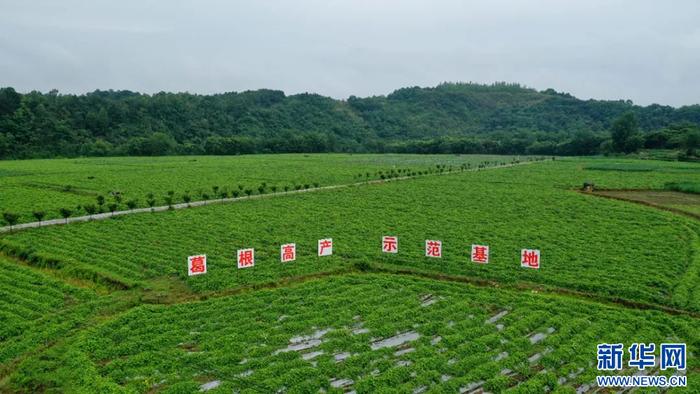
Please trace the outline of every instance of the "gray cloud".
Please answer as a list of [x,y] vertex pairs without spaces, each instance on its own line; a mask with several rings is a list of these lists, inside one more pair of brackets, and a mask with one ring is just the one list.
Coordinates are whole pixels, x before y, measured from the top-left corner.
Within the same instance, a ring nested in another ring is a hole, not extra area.
[[291,1],[77,1],[0,1],[0,85],[16,87],[19,91],[58,89],[62,92],[80,93],[100,89],[127,89],[151,93],[161,91],[185,91],[205,93],[264,88],[282,89],[289,94],[308,91],[340,98],[384,94],[403,86],[431,86],[444,81],[517,82],[540,89],[551,87],[584,98],[631,99],[640,104],[661,103],[675,106],[700,102],[700,3],[693,0],[668,2],[639,0],[535,1],[502,0],[488,1],[309,0]]

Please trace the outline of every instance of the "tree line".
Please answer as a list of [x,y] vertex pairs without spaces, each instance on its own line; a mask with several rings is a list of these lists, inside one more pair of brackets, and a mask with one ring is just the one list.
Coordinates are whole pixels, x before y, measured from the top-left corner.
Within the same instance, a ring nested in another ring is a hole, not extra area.
[[640,148],[680,150],[693,156],[700,140],[700,104],[677,108],[659,105],[639,106],[629,101],[582,100],[550,89],[539,91],[516,84],[445,83],[431,88],[403,88],[384,96],[338,100],[309,93],[286,96],[282,91],[263,90],[206,95],[175,93],[142,94],[128,91],[96,91],[82,95],[60,94],[56,91],[19,93],[10,87],[0,89],[0,159],[85,156],[201,154],[226,155],[259,153],[368,152],[534,154],[551,155],[584,155],[614,152],[632,152]]

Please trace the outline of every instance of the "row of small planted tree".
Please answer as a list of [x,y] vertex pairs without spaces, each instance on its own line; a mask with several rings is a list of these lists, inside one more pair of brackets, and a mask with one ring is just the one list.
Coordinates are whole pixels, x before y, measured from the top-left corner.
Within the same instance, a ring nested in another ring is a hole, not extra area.
[[[267,186],[267,182],[263,182],[255,188],[246,187],[239,185],[230,188],[213,185],[209,191],[200,190],[193,194],[187,191],[182,194],[179,201],[189,205],[197,197],[205,203],[213,199],[239,198],[244,196],[249,197],[257,193],[261,195],[271,193],[297,191],[320,187],[320,182],[306,183],[298,183],[281,187],[274,185]],[[131,199],[124,201],[123,194],[118,191],[112,191],[107,194],[111,197],[110,201],[103,195],[96,196],[95,203],[79,205],[73,208],[62,207],[58,211],[60,215],[66,222],[70,217],[83,211],[89,216],[110,212],[113,216],[124,204],[130,210],[142,207],[138,199]],[[403,177],[411,177],[471,170],[472,163],[463,163],[458,166],[439,164],[423,170],[415,170],[408,168],[393,169],[361,173],[354,176],[355,179],[366,181],[375,180],[385,180]],[[11,228],[19,222],[20,215],[12,212],[3,212],[3,220]],[[175,192],[170,190],[162,198],[162,202],[171,209],[177,202]],[[479,170],[490,166],[507,165],[507,161],[482,161],[473,168]],[[154,210],[159,201],[154,193],[147,193],[145,200],[146,206]],[[41,223],[46,216],[46,211],[38,210],[31,213],[33,218]],[[546,159],[542,157],[528,158],[528,160],[541,161]],[[510,164],[518,164],[520,159],[512,159]]]
[[[249,197],[257,193],[261,195],[281,191],[288,192],[292,190],[297,191],[321,187],[319,182],[290,185],[286,185],[280,188],[276,185],[268,186],[265,181],[255,188],[247,188],[242,185],[233,188],[229,191],[227,187],[211,186],[211,192],[200,190],[195,194],[185,191],[181,196],[180,201],[189,205],[196,197],[205,202],[214,199],[238,198],[244,196]],[[113,214],[125,205],[130,210],[142,207],[138,199],[130,199],[124,202],[122,192],[113,191],[109,194],[113,200],[109,201],[102,195],[96,196],[95,203],[89,203],[70,208],[64,207],[58,209],[58,213],[66,222],[71,217],[83,211],[90,216],[109,212]],[[11,228],[18,223],[21,216],[13,212],[4,212],[2,216],[5,223]],[[162,198],[162,202],[171,209],[177,201],[175,191],[170,190]],[[145,200],[145,205],[153,210],[160,201],[154,193],[147,193]],[[46,216],[47,212],[43,210],[32,211],[32,217],[41,223]]]
[[[457,166],[442,164],[436,164],[434,168],[432,167],[422,170],[413,170],[409,168],[399,169],[391,169],[387,171],[381,171],[374,172],[374,176],[382,180],[403,177],[412,177],[433,174],[448,173],[456,171],[465,171],[473,169],[471,163],[463,163]],[[483,161],[474,168],[479,169],[486,168],[486,167],[499,165],[504,166],[508,164],[506,161]],[[360,173],[355,176],[356,179],[370,179],[373,174],[369,172]],[[509,164],[516,164],[520,162],[518,159],[513,159]]]

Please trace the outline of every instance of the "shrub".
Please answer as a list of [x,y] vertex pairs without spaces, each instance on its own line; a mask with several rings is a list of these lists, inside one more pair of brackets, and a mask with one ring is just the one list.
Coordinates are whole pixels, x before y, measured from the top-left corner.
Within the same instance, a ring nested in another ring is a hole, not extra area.
[[83,207],[87,214],[91,216],[95,214],[97,210],[97,208],[95,205],[91,204],[88,204],[84,206]]
[[3,214],[3,218],[6,223],[10,226],[10,230],[12,231],[14,225],[18,222],[19,218],[19,215],[15,213],[11,212],[4,212]]
[[59,211],[60,215],[65,219],[65,223],[69,222],[68,221],[68,219],[73,213],[73,211],[71,209],[67,208],[60,208]]
[[126,202],[127,207],[131,210],[135,209],[136,208],[138,204],[137,200],[131,199]]
[[36,211],[35,210],[32,214],[40,224],[45,216],[45,212],[40,210]]
[[104,207],[105,201],[105,197],[101,195],[98,195],[96,198],[96,199],[99,209],[100,213],[102,210],[103,205]]
[[150,210],[153,211],[153,209],[156,203],[156,201],[152,193],[149,193],[149,196],[146,201],[148,206],[152,209]]

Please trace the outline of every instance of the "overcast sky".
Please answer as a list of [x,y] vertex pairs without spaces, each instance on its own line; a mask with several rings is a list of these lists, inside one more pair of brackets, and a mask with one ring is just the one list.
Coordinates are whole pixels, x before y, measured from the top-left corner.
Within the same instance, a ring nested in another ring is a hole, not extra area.
[[385,94],[404,86],[433,86],[444,81],[517,82],[542,90],[550,87],[583,98],[630,99],[639,104],[661,103],[675,106],[700,103],[700,2],[696,0],[653,1],[637,0],[526,1],[522,0],[445,1],[323,0],[271,1],[196,1],[0,0],[0,86],[12,86],[20,91],[57,89],[65,93],[82,93],[98,89],[126,89],[143,92],[174,91],[209,93],[265,88],[284,90],[287,94],[312,92],[339,98]]

